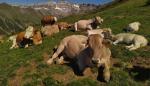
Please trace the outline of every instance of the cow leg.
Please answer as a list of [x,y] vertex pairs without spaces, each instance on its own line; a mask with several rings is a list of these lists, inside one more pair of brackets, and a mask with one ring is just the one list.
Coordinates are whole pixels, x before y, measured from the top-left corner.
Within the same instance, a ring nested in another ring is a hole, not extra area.
[[134,46],[128,49],[131,50],[129,51],[135,50],[140,47],[140,44],[137,42],[135,42]]
[[119,40],[115,40],[117,41],[113,42],[114,45],[116,45],[121,41]]
[[89,26],[88,24],[87,29],[92,30],[92,28],[90,24]]
[[59,64],[63,64],[64,62],[64,57],[62,55],[57,61],[56,63]]
[[65,46],[64,45],[62,42],[58,47],[56,51],[52,56],[52,58],[50,58],[47,62],[47,64],[52,64],[54,59],[57,58],[60,53],[62,53],[62,51],[63,51]]
[[77,29],[77,21],[74,25],[74,27],[75,31],[79,31]]
[[17,46],[16,40],[17,39],[13,40],[13,43],[11,47],[9,48],[11,49],[15,48],[16,44]]
[[108,62],[107,60],[104,64],[103,76],[105,81],[108,82],[109,82],[110,78],[110,69],[109,71],[110,67],[110,59]]
[[29,47],[28,43],[27,45],[26,43],[25,48]]
[[126,47],[125,45],[126,49],[128,49],[134,46],[132,43],[131,45],[127,46]]

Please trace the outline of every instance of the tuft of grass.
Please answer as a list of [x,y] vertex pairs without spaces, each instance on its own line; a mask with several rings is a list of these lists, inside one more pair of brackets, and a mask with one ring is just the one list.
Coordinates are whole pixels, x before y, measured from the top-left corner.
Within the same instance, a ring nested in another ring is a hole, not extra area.
[[77,80],[73,81],[67,84],[67,86],[99,86],[97,81],[95,81],[89,78],[83,78],[85,79]]
[[44,79],[43,82],[44,86],[61,86],[57,83],[58,82],[54,80],[50,77],[48,77]]
[[112,77],[110,81],[107,85],[108,86],[141,86],[142,84],[138,82],[135,82],[135,81],[131,79],[130,75],[128,74],[129,73],[121,69],[115,68],[114,68],[110,71],[112,71],[112,76],[110,77]]

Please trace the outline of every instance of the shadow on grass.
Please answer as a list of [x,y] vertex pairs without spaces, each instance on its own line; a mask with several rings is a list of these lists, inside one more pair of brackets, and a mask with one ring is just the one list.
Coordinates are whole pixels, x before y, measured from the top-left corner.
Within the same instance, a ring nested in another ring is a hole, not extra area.
[[133,68],[129,69],[128,69],[130,76],[131,76],[135,79],[133,80],[140,81],[145,81],[150,79],[150,68],[145,68],[138,66],[134,66]]
[[73,71],[75,75],[79,76],[83,76],[83,74],[84,76],[83,71],[80,71],[78,65],[77,66],[76,61],[72,60],[70,62],[65,64],[66,65],[72,68]]
[[[84,72],[87,67],[85,67],[83,71],[80,71],[77,65],[78,64],[74,64],[77,62],[71,62],[67,64],[66,65],[72,68],[75,75],[80,76],[84,76],[83,72]],[[105,82],[103,75],[104,66],[103,68],[102,66],[98,68],[98,75],[96,79],[101,82]],[[92,64],[91,68],[94,67]],[[86,75],[85,74],[85,76],[86,76]]]

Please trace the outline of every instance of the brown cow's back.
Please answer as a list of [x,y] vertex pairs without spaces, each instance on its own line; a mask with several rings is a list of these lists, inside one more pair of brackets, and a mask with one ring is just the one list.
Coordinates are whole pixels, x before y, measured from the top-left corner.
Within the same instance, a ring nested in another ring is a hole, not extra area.
[[16,42],[19,43],[22,41],[23,41],[23,40],[25,33],[26,32],[22,32],[18,33],[16,38]]
[[[42,26],[49,25],[53,25],[57,20],[57,18],[56,17],[52,16],[44,16],[41,20],[41,22]],[[56,18],[56,20],[54,19]]]

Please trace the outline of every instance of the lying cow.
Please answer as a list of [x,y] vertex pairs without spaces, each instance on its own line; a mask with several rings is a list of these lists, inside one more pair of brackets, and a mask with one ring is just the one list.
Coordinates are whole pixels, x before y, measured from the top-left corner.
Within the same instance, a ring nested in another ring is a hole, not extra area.
[[90,29],[88,30],[96,29],[100,23],[101,24],[103,21],[103,19],[101,17],[97,16],[95,18],[87,20],[80,20],[77,22],[75,22],[74,27],[75,31],[77,31],[81,29],[86,30]]
[[37,45],[42,43],[42,37],[40,32],[36,30],[33,30],[35,29],[31,26],[29,26],[26,30],[25,32],[21,32],[17,34],[10,37],[9,36],[9,40],[12,40],[13,42],[12,47],[11,45],[10,49],[14,48],[23,47],[28,47],[28,45],[33,43],[33,44]]
[[41,31],[44,36],[52,36],[54,34],[59,32],[60,30],[57,24],[53,24],[55,25],[48,25],[44,27],[41,28]]
[[106,45],[108,44],[105,44],[103,37],[98,34],[93,34],[88,37],[81,35],[73,35],[65,37],[60,43],[57,50],[56,51],[52,56],[47,62],[48,64],[52,64],[52,63],[62,52],[62,56],[58,60],[59,63],[63,63],[64,58],[75,59],[79,68],[79,69],[82,73],[87,66],[91,66],[92,63],[96,64],[98,67],[103,66],[104,66],[103,77],[104,75],[104,80],[108,82],[110,79],[110,70],[109,72],[110,64],[110,59],[111,53],[108,47]]
[[123,29],[127,32],[134,32],[139,30],[139,26],[142,24],[139,22],[134,22],[130,23],[126,28]]
[[71,24],[69,24],[66,22],[61,22],[57,23],[57,24],[60,30],[65,30],[71,28]]
[[102,36],[106,39],[111,39],[112,37],[112,32],[110,28],[105,28],[101,29],[97,29],[91,30],[87,30],[87,35],[98,34]]
[[51,15],[47,16],[44,16],[41,20],[41,21],[42,26],[48,25],[52,25],[56,23],[57,21],[57,17],[53,16],[49,16]]
[[114,40],[113,44],[116,45],[121,42],[129,44],[132,44],[128,46],[125,47],[128,49],[131,51],[131,50],[135,50],[141,47],[143,47],[147,45],[148,43],[148,41],[144,36],[136,34],[126,33],[122,33],[118,34],[114,36],[113,37],[113,42]]

